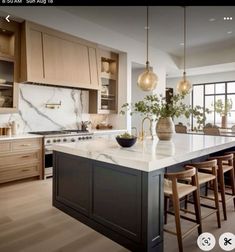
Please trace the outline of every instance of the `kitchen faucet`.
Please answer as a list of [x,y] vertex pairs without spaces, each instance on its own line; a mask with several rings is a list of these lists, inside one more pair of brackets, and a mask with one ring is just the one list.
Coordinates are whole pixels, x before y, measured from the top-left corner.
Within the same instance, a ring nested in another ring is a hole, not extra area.
[[143,117],[142,124],[142,129],[140,133],[140,140],[144,140],[144,136],[145,138],[144,133],[144,128],[143,130],[144,126],[144,123],[146,119],[148,119],[150,124],[150,125],[149,129],[152,140],[153,140],[152,127],[152,121],[148,116],[144,118]]

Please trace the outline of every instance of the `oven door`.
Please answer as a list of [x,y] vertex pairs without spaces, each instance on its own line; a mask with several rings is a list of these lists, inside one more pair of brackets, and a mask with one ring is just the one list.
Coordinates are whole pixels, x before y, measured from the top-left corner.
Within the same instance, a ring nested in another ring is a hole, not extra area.
[[45,147],[44,162],[44,178],[52,177],[53,171],[53,153],[52,149],[49,148],[51,147]]

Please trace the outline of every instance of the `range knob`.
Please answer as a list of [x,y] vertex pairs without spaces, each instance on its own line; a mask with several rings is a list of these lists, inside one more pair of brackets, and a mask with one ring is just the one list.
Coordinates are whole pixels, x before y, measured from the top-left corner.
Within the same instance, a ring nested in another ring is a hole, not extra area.
[[71,142],[75,142],[75,138],[74,140],[72,137]]
[[60,142],[62,140],[58,139],[57,138],[57,142]]
[[68,140],[65,138],[64,137],[63,142],[66,142]]
[[52,141],[48,140],[47,139],[46,143],[50,143]]
[[81,140],[83,138],[79,137],[78,136],[78,140]]
[[88,135],[86,138],[87,139],[89,139]]
[[56,139],[53,139],[54,144],[56,141]]

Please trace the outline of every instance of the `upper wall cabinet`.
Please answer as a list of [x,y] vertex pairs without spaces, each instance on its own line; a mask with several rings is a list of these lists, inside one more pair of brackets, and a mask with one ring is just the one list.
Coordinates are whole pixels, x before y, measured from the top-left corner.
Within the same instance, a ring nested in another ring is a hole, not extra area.
[[17,22],[11,21],[10,23],[6,22],[0,22],[0,113],[10,113],[17,112],[18,108],[18,86],[17,82],[19,81],[19,69],[20,37],[20,26]]
[[21,81],[26,82],[32,82],[80,88],[89,89],[99,89],[98,63],[97,56],[97,48],[95,44],[89,42],[67,34],[57,31],[29,22],[25,22],[22,28],[22,52],[21,63],[22,61]]

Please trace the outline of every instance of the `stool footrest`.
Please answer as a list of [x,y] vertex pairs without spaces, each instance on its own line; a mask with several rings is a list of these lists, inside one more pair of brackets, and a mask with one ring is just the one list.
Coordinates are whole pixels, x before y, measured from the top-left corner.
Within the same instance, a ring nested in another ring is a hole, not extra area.
[[[193,226],[184,233],[182,235],[182,239],[183,239],[188,235],[195,229],[198,228],[199,224],[197,224]],[[177,235],[177,233],[171,230],[164,228],[164,231],[171,234],[176,235]]]

